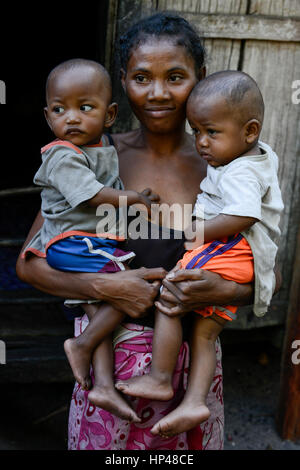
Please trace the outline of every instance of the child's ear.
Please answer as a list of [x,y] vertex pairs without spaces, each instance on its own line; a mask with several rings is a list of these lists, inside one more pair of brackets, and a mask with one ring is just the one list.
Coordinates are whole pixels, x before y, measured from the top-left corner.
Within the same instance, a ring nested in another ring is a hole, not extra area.
[[52,130],[52,128],[50,120],[48,114],[48,109],[46,106],[44,109],[44,114],[47,122],[51,130]]
[[256,119],[251,119],[246,123],[245,128],[245,139],[246,143],[251,144],[257,140],[260,134],[261,128],[262,127],[260,122]]
[[114,123],[117,115],[118,107],[117,103],[111,103],[108,107],[106,113],[104,126],[108,128],[112,126]]

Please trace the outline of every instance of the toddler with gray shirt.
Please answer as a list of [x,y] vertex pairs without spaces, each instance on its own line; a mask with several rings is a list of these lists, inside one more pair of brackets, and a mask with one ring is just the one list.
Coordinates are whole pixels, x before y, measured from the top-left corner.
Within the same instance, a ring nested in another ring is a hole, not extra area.
[[[46,102],[45,115],[48,123],[57,139],[42,148],[42,164],[35,176],[34,182],[42,187],[42,212],[44,223],[41,229],[26,247],[22,255],[24,257],[30,254],[46,258],[49,265],[62,271],[85,272],[113,272],[128,269],[126,262],[136,255],[120,250],[119,243],[126,235],[119,223],[118,214],[120,203],[126,199],[126,205],[142,204],[147,211],[151,213],[151,203],[160,199],[148,188],[140,193],[133,191],[125,191],[119,176],[118,156],[115,149],[104,134],[105,128],[111,127],[115,120],[117,111],[117,103],[111,103],[112,88],[109,74],[101,65],[93,61],[82,59],[73,59],[56,66],[49,75],[46,86]],[[83,389],[89,390],[91,386],[90,367],[93,361],[94,382],[88,396],[90,402],[130,422],[139,422],[140,419],[121,394],[114,388],[111,334],[125,316],[124,312],[117,311],[109,305],[88,299],[80,302],[89,319],[89,324],[80,336],[65,340],[64,348],[74,375]],[[101,209],[108,206],[116,209],[109,218]]]

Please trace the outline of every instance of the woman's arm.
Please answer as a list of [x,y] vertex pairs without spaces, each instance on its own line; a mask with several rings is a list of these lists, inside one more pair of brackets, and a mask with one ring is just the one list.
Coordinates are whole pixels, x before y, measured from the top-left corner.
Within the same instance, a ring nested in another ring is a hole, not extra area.
[[[45,259],[33,256],[27,259],[22,259],[20,254],[17,262],[16,269],[17,274],[20,279],[32,285],[36,288],[49,294],[65,298],[90,299],[98,299],[109,303],[133,318],[138,318],[145,315],[147,309],[151,307],[159,290],[160,282],[167,273],[162,268],[152,269],[143,268],[136,270],[130,270],[110,274],[90,273],[74,273],[59,271],[50,267]],[[43,223],[43,219],[40,212],[36,218],[21,251],[21,253],[35,233],[39,230]]]

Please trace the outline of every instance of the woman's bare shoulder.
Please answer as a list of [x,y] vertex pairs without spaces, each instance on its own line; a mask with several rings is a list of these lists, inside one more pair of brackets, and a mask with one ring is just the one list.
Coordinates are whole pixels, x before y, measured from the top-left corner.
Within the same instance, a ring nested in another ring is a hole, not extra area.
[[130,148],[131,149],[139,147],[140,136],[140,132],[138,128],[135,130],[130,131],[123,133],[118,133],[112,134],[112,136],[113,140],[118,152],[121,154]]

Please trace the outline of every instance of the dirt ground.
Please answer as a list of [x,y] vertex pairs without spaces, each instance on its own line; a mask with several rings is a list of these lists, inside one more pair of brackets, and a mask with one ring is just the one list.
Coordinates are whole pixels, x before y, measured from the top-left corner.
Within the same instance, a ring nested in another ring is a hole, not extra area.
[[[280,360],[280,350],[260,344],[250,344],[243,348],[232,346],[223,346],[224,391],[225,413],[225,450],[300,450],[300,442],[283,441],[276,431],[275,420],[279,388]],[[72,389],[72,382],[67,384],[11,385],[6,389],[2,387],[1,396],[1,402],[8,405],[2,407],[0,431],[0,450],[66,450],[68,405]]]
[[225,407],[225,435],[224,450],[300,450],[300,441],[296,442],[281,439],[276,429],[275,417],[277,412],[280,380],[280,350],[269,345],[253,343],[248,345],[241,351],[237,352],[230,348],[223,346],[224,401]]

